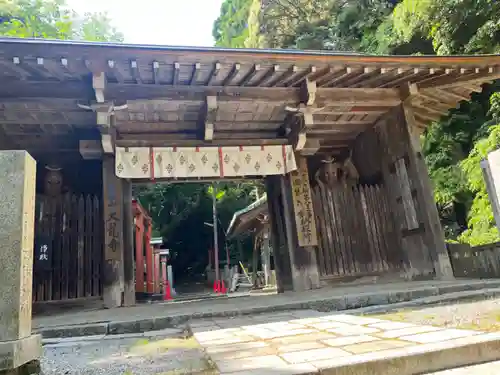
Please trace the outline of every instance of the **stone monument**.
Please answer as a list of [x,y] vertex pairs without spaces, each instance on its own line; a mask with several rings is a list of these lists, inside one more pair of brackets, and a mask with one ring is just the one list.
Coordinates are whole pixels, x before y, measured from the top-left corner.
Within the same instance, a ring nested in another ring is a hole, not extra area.
[[31,361],[38,360],[41,355],[41,336],[32,334],[32,286],[34,231],[34,215],[36,172],[36,162],[26,151],[0,151],[0,251],[2,258],[0,269],[0,373],[10,373]]

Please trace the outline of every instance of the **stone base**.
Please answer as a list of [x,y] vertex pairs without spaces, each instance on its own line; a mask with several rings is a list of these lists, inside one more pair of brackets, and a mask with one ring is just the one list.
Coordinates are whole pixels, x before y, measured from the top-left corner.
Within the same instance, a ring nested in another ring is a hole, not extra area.
[[13,341],[8,341],[0,342],[0,371],[11,370],[19,368],[27,363],[40,358],[42,353],[41,335],[31,335],[31,336],[21,339]]

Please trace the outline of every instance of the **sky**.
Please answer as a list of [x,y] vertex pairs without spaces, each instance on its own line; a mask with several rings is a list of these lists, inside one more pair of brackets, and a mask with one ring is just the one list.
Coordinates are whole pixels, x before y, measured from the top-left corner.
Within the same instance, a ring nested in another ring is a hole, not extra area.
[[212,27],[214,20],[218,17],[222,0],[94,0],[67,0],[68,5],[79,13],[92,12],[107,12],[115,27],[124,34],[126,43],[171,45],[190,46],[213,46]]

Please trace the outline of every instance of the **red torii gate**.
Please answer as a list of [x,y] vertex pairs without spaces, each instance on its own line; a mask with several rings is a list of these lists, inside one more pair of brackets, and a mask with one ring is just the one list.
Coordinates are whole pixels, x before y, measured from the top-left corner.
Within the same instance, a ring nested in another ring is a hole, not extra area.
[[135,273],[136,277],[135,284],[135,290],[137,295],[146,294],[151,295],[158,292],[155,287],[155,284],[158,284],[157,276],[155,270],[160,264],[154,264],[158,261],[154,256],[151,244],[152,230],[152,220],[148,213],[136,199],[133,199],[132,204],[134,216],[135,234],[135,262],[136,266]]

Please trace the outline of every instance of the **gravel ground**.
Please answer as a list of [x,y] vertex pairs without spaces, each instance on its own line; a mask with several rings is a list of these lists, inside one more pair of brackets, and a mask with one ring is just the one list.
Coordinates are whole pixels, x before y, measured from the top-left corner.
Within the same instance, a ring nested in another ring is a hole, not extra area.
[[442,305],[420,309],[411,309],[377,315],[379,318],[392,320],[413,322],[428,325],[432,325],[468,329],[474,329],[486,331],[500,331],[500,299],[491,299],[482,301],[463,303],[458,303],[447,305]]
[[67,339],[61,340],[57,343],[44,345],[44,354],[41,362],[43,375],[92,375],[96,374],[117,375],[148,375],[159,374],[163,375],[178,374],[213,374],[198,345],[194,339],[173,338],[171,334],[167,335],[160,334],[150,337],[127,335],[108,336],[101,338],[94,338],[72,341]]

